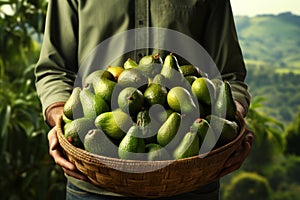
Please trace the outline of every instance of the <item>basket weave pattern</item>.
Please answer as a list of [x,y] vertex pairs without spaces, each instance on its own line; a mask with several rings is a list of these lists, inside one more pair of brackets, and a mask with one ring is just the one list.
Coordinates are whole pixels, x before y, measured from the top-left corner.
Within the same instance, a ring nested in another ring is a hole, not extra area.
[[65,153],[70,161],[75,164],[79,171],[86,175],[93,184],[110,191],[129,196],[144,197],[152,198],[172,196],[192,191],[217,179],[220,171],[229,157],[240,145],[245,135],[245,123],[242,117],[237,116],[240,124],[240,132],[237,138],[231,142],[210,152],[207,156],[202,155],[178,160],[158,161],[150,161],[124,160],[116,158],[111,158],[93,154],[79,148],[75,147],[67,141],[63,134],[61,123],[58,127],[58,136],[59,142]]

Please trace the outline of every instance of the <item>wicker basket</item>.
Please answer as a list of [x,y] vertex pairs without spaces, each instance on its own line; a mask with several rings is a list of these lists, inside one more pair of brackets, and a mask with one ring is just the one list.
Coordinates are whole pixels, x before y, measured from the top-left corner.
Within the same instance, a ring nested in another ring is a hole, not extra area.
[[148,161],[126,160],[106,157],[98,155],[92,154],[82,149],[75,147],[66,140],[60,125],[58,129],[58,136],[59,142],[66,154],[69,160],[84,174],[88,177],[93,184],[101,187],[107,190],[129,196],[143,197],[152,198],[172,196],[192,191],[217,179],[220,171],[229,157],[238,147],[241,143],[245,135],[245,122],[241,116],[237,117],[241,128],[238,137],[233,141],[212,151],[208,154],[178,160],[156,161]]

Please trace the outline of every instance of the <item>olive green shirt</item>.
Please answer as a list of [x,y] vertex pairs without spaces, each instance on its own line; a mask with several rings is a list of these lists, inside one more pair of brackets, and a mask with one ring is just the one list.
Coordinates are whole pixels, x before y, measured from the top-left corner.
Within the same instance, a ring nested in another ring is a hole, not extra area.
[[[74,86],[74,82],[78,77],[78,71],[85,67],[87,58],[92,55],[96,47],[114,35],[138,28],[153,27],[170,29],[184,34],[182,38],[188,37],[205,49],[217,67],[222,77],[231,83],[234,98],[242,104],[247,111],[250,99],[245,82],[246,71],[241,50],[239,45],[229,0],[114,0],[49,0],[48,10],[42,48],[35,72],[37,92],[41,101],[44,113],[48,106],[57,102],[66,102]],[[109,56],[111,52],[116,51],[129,45],[146,48],[139,48],[127,53],[121,59],[111,60],[115,64],[122,65],[121,61],[129,57],[136,60],[145,55],[162,50],[151,46],[152,36],[147,32],[134,36],[134,40],[130,40],[119,43],[105,44],[110,50],[99,55],[102,59]],[[177,44],[188,54],[196,57],[201,54],[182,40],[176,38],[170,43]],[[167,41],[169,35],[164,32],[153,36],[158,45]],[[180,58],[179,63],[190,62]]]

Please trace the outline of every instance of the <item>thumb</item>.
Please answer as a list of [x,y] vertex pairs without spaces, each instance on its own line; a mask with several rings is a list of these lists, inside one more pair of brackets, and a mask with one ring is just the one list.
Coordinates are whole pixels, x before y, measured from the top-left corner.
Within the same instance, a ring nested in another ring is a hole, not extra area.
[[58,142],[56,130],[56,126],[54,127],[49,131],[48,135],[48,139],[50,150],[55,150],[57,148]]

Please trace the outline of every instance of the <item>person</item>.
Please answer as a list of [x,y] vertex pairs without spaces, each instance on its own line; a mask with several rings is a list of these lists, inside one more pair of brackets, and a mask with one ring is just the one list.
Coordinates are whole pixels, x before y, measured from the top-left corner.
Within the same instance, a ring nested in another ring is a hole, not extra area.
[[[56,164],[62,168],[67,178],[67,199],[132,199],[118,194],[106,191],[87,182],[87,178],[77,170],[75,166],[63,156],[56,134],[57,122],[61,117],[63,112],[63,107],[71,92],[80,66],[84,60],[97,45],[114,35],[131,29],[147,27],[162,27],[180,32],[190,37],[203,46],[216,64],[221,74],[230,82],[238,111],[245,117],[247,113],[250,101],[250,96],[245,82],[246,70],[237,36],[231,7],[230,0],[190,0],[186,1],[166,0],[126,0],[122,1],[116,0],[97,1],[75,0],[49,0],[42,49],[35,70],[37,92],[41,102],[46,123],[52,128],[48,133],[49,147],[49,152]],[[222,177],[240,168],[250,151],[253,139],[253,133],[249,131],[237,152],[231,156],[223,167],[218,177]],[[171,199],[219,199],[219,180],[196,191],[170,198]],[[136,49],[130,56],[136,60],[150,52],[143,49]]]

